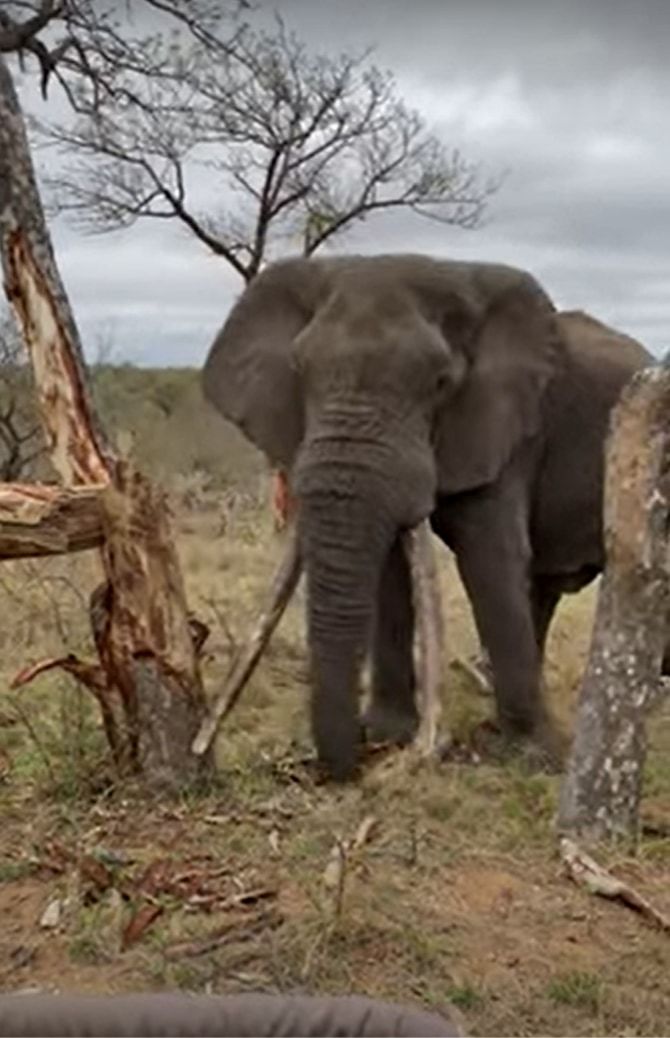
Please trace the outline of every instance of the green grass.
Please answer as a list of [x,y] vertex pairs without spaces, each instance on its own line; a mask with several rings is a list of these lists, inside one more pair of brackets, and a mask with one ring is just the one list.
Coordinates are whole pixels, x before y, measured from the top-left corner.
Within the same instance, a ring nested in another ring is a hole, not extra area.
[[602,990],[602,983],[600,977],[592,973],[575,971],[556,977],[549,985],[547,991],[548,997],[556,1004],[586,1011],[593,1014],[597,1013],[600,1005]]

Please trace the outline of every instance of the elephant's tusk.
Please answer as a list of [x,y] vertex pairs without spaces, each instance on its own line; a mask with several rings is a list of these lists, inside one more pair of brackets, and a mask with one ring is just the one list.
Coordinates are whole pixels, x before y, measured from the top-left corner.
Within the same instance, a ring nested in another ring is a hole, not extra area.
[[415,742],[421,754],[427,756],[435,751],[437,740],[439,718],[441,710],[438,692],[440,680],[443,633],[443,621],[436,563],[432,545],[432,531],[427,519],[405,535],[404,544],[410,564],[419,649],[419,665],[417,686],[420,720]]
[[250,636],[237,654],[222,691],[210,708],[191,746],[192,752],[197,755],[203,755],[210,746],[221,723],[235,705],[241,692],[254,670],[298,583],[301,572],[301,563],[296,525],[294,523],[288,534],[288,544],[272,583],[269,599],[257,620]]

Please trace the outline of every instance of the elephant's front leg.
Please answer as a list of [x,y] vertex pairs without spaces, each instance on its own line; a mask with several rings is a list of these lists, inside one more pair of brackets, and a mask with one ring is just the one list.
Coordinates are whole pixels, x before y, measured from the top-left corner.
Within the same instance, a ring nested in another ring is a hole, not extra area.
[[433,520],[436,530],[454,550],[460,574],[471,604],[479,636],[490,657],[499,723],[504,732],[513,737],[532,737],[554,751],[555,745],[541,695],[541,652],[536,635],[530,581],[530,550],[521,501],[510,488],[500,494],[490,492],[441,507]]
[[393,742],[405,744],[411,741],[418,727],[418,716],[415,700],[415,678],[413,656],[414,619],[410,573],[405,551],[398,537],[392,547],[382,571],[378,590],[376,614],[372,640],[372,663],[371,702],[364,718],[368,738],[375,742]]

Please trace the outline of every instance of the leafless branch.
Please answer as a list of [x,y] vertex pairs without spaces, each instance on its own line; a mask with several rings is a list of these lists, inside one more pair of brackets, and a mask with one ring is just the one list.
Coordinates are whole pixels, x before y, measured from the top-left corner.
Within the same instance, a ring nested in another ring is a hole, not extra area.
[[[459,227],[476,227],[497,184],[483,179],[480,170],[428,132],[423,119],[399,100],[393,76],[371,65],[368,52],[332,56],[311,53],[278,16],[270,31],[252,28],[233,6],[198,0],[127,0],[130,10],[152,9],[161,26],[144,33],[132,18],[121,20],[104,0],[64,0],[63,22],[69,42],[54,71],[70,100],[75,118],[61,125],[36,123],[45,140],[68,159],[50,181],[55,205],[88,231],[105,232],[134,224],[138,219],[177,219],[209,250],[224,259],[246,280],[250,280],[280,244],[289,242],[309,255],[357,223],[383,210],[405,209]],[[219,213],[202,202],[205,191],[220,196]]]

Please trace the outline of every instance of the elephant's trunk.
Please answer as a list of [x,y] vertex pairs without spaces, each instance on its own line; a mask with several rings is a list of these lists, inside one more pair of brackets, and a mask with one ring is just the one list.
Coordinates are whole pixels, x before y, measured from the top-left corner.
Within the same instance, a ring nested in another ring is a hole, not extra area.
[[373,500],[368,487],[365,493],[338,494],[328,491],[307,494],[300,503],[300,539],[307,579],[307,622],[310,653],[312,693],[311,705],[313,733],[319,757],[334,779],[344,780],[355,772],[360,731],[357,696],[360,668],[368,644],[381,568],[395,532],[393,524],[380,507],[380,499]]

